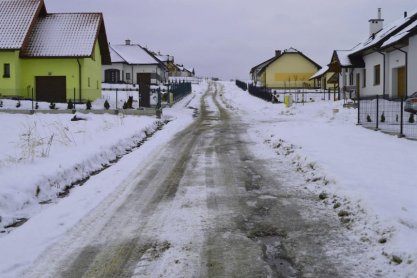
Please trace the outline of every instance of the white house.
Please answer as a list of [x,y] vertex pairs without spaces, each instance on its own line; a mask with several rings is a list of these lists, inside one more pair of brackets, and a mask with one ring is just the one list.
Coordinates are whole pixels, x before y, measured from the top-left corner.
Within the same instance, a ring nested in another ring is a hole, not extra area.
[[404,97],[416,90],[417,85],[412,76],[413,72],[411,69],[416,70],[417,64],[417,57],[416,40],[414,34],[416,28],[417,10],[409,15],[405,12],[403,17],[387,25],[383,25],[384,21],[381,16],[381,9],[378,9],[378,18],[369,20],[369,36],[351,50],[347,51],[336,51],[334,52],[330,66],[333,70],[337,70],[337,63],[340,71],[339,83],[341,88],[354,86],[356,91],[362,96],[381,95],[392,98],[400,97]]
[[408,96],[417,91],[417,80],[416,76],[417,70],[417,20],[416,20],[386,41],[381,47],[386,56],[386,69],[388,78],[386,84],[389,91],[391,91],[393,96],[401,97]]
[[125,44],[109,45],[112,64],[107,66],[103,66],[103,80],[107,83],[119,83],[138,84],[142,82],[148,83],[154,85],[158,85],[167,81],[168,77],[168,71],[166,65],[147,50],[138,44],[131,44],[130,40],[126,40]]

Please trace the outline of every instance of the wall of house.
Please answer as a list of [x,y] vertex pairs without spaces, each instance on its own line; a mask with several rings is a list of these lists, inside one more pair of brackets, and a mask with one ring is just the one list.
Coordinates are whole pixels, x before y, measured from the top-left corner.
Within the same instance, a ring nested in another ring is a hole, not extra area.
[[97,42],[96,44],[94,58],[80,58],[79,61],[81,65],[81,74],[82,78],[81,83],[81,95],[80,97],[79,82],[79,66],[76,58],[32,58],[22,59],[22,76],[21,87],[29,89],[21,96],[26,97],[31,97],[30,89],[34,88],[36,93],[36,76],[66,76],[67,99],[74,99],[74,88],[75,90],[75,99],[77,100],[81,97],[82,100],[94,100],[101,97],[101,57],[100,50]]
[[[19,74],[21,67],[21,63],[19,57],[19,50],[13,51],[0,51],[0,96],[21,96],[25,91],[24,87],[20,87],[21,79],[21,75]],[[4,64],[10,64],[10,77],[3,77],[4,71]]]
[[260,75],[256,75],[255,82],[256,80],[256,86],[263,87],[265,86],[266,82],[266,73],[264,70]]
[[[137,84],[137,73],[155,73],[160,76],[160,80],[155,79],[151,79],[151,84],[158,84],[163,83],[167,80],[168,76],[168,72],[164,70],[158,65],[133,65],[118,63],[114,63],[111,65],[104,65],[102,68],[102,80],[106,79],[105,78],[105,70],[110,69],[117,69],[120,71],[120,75],[121,81],[126,83],[133,84]],[[127,73],[131,74],[130,75],[130,79],[127,79]]]
[[[386,53],[386,94],[390,96],[391,97],[397,97],[398,95],[398,83],[397,72],[398,68],[403,67],[405,67],[405,54],[398,50],[397,50],[390,52]],[[408,52],[408,47],[406,47],[402,49],[405,51]]]
[[115,69],[120,71],[120,81],[123,81],[124,73],[124,67],[123,63],[113,63],[110,65],[103,65],[102,68],[102,82],[105,82],[105,71],[109,69]]
[[311,86],[315,85],[313,81],[309,79],[313,74],[317,72],[318,68],[316,66],[299,54],[295,53],[288,54],[283,54],[280,58],[267,67],[266,72],[266,86],[270,88],[282,88],[286,87],[297,88],[302,87],[305,82]]
[[408,59],[408,96],[412,94],[417,91],[417,35],[415,35],[409,38]]
[[34,89],[34,93],[36,97],[36,76],[66,76],[67,97],[73,98],[74,87],[75,88],[78,96],[78,65],[76,59],[72,59],[56,58],[53,59],[49,58],[29,58],[27,59],[22,59],[22,79],[21,86],[24,88],[28,88],[28,92],[21,96],[30,98],[32,88]]
[[101,97],[102,70],[101,58],[101,54],[99,45],[98,41],[96,41],[94,50],[92,58],[85,58],[80,60],[82,67],[82,99],[89,100],[94,100]]
[[[356,73],[359,73],[360,77],[360,84],[361,96],[379,95],[383,95],[383,83],[385,79],[383,75],[384,70],[383,69],[384,62],[383,61],[383,56],[379,53],[372,53],[363,57],[365,63],[366,77],[366,84],[364,88],[363,83],[363,69],[354,69],[354,78],[356,79]],[[380,81],[379,85],[374,84],[374,66],[380,64]],[[356,85],[356,80],[354,84]]]

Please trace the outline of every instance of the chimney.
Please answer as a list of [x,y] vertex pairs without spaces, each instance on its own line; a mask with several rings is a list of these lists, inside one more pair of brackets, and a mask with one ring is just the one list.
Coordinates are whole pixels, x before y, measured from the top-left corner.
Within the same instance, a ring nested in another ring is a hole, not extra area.
[[279,57],[281,54],[281,50],[275,50],[275,57]]
[[404,13],[404,17],[405,19],[408,15],[406,10]]
[[131,43],[130,39],[126,39],[125,41],[125,45],[130,45]]
[[383,23],[384,19],[382,19],[382,17],[381,8],[378,8],[378,15],[376,19],[370,19],[369,22],[369,32],[370,37],[379,32],[379,31],[383,29]]

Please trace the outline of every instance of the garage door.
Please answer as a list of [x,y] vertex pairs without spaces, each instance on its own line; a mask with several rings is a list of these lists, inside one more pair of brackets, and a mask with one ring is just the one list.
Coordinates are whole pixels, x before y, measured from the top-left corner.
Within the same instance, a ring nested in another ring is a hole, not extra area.
[[66,102],[66,76],[50,76],[44,77],[39,75],[36,79],[36,97],[37,101],[58,102]]

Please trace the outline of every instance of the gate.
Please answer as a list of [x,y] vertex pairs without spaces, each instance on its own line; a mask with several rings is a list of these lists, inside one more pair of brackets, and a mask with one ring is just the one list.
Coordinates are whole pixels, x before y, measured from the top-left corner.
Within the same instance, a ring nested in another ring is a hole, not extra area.
[[140,101],[140,106],[145,107],[150,107],[150,90],[151,78],[151,74],[149,73],[137,73],[137,81],[139,85]]

